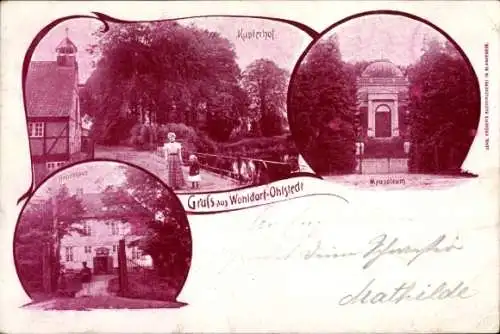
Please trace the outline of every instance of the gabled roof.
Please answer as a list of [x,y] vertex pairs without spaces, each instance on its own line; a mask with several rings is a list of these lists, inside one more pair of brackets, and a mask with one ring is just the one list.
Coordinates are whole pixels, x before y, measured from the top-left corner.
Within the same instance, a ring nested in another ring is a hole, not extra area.
[[77,68],[74,66],[58,66],[55,61],[32,61],[29,67],[25,83],[26,105],[28,117],[49,117],[70,116],[70,112],[74,102],[77,74]]

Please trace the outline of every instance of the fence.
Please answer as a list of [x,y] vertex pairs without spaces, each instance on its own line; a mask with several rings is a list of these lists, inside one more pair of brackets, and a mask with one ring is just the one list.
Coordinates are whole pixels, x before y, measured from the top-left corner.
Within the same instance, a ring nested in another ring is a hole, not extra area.
[[240,156],[234,156],[218,154],[199,153],[197,154],[201,167],[209,171],[215,172],[220,175],[231,178],[237,182],[244,184],[263,184],[284,178],[294,170],[293,165],[293,160],[283,161],[278,161],[256,158]]
[[[252,157],[224,155],[198,152],[196,155],[201,168],[209,172],[217,174],[219,176],[230,179],[241,184],[255,184],[253,185],[263,184],[285,178],[287,176],[298,169],[298,157],[289,157],[285,156],[282,161],[270,160]],[[156,152],[156,156],[163,157],[163,152],[160,146]]]

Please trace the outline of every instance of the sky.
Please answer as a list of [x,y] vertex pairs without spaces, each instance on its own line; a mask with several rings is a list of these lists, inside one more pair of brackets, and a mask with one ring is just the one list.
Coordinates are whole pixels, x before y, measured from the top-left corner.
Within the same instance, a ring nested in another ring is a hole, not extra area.
[[126,165],[114,162],[96,161],[76,165],[58,172],[40,187],[35,195],[44,198],[49,194],[50,188],[57,189],[62,185],[66,185],[71,193],[75,194],[78,188],[82,188],[84,193],[97,193],[102,191],[109,185],[118,186],[125,182],[126,178],[120,166],[127,166],[127,168],[133,168]]
[[415,62],[420,57],[423,44],[424,38],[435,38],[441,41],[447,40],[442,34],[433,28],[419,21],[402,16],[394,15],[378,15],[368,15],[356,18],[343,23],[330,30],[323,38],[328,38],[331,34],[336,33],[338,37],[341,55],[344,61],[353,62],[364,60],[388,59],[395,64],[405,66]]
[[32,60],[39,61],[56,61],[56,55],[55,50],[57,46],[66,36],[66,28],[68,28],[68,35],[78,48],[77,57],[79,68],[79,80],[81,83],[86,81],[92,71],[92,58],[86,51],[88,46],[95,43],[96,39],[91,33],[98,30],[104,25],[99,21],[94,19],[81,18],[83,19],[75,19],[63,22],[55,27],[40,41],[33,54]]
[[[312,39],[303,31],[291,25],[284,23],[262,19],[248,18],[208,17],[177,20],[180,24],[187,25],[193,24],[198,27],[219,33],[233,43],[237,56],[236,61],[242,70],[256,59],[267,58],[273,61],[280,67],[291,73],[296,62]],[[55,49],[59,43],[66,35],[66,28],[68,28],[68,36],[76,45],[78,49],[77,58],[79,65],[79,78],[81,83],[85,82],[92,72],[92,58],[86,51],[87,47],[98,40],[91,34],[102,27],[102,23],[95,19],[86,19],[76,19],[64,22],[53,28],[41,41],[34,52],[32,60],[55,60]],[[265,31],[269,37],[268,39],[242,38],[242,36],[249,36],[254,32],[260,32]]]

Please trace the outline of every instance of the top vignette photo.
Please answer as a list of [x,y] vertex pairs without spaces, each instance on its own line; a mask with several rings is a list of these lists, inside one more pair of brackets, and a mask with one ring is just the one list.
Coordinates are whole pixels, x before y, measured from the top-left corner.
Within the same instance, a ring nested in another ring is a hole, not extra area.
[[202,17],[196,18],[147,22],[118,23],[108,20],[109,30],[103,33],[103,23],[96,19],[82,18],[67,20],[53,27],[34,48],[24,85],[31,157],[35,188],[50,175],[66,165],[89,159],[109,159],[128,162],[150,171],[178,193],[203,192],[235,189],[243,186],[260,185],[285,178],[298,172],[313,172],[301,157],[292,139],[287,119],[286,98],[290,75],[297,60],[311,40],[309,35],[293,25],[259,18]]

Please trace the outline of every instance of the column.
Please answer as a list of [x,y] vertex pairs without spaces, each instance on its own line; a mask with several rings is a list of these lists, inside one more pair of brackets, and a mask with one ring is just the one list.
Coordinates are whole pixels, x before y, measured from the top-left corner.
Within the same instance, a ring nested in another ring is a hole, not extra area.
[[373,102],[370,98],[370,95],[368,98],[368,123],[367,136],[370,137],[374,137],[375,135],[375,117],[374,113]]
[[393,107],[391,111],[392,113],[391,117],[392,127],[392,136],[394,137],[398,137],[399,135],[399,119],[398,102],[398,98],[396,94],[396,97],[394,101]]

